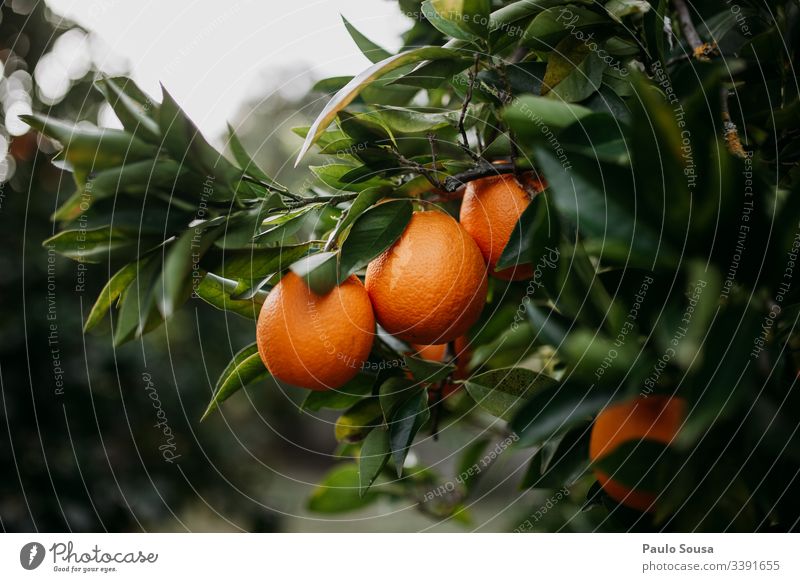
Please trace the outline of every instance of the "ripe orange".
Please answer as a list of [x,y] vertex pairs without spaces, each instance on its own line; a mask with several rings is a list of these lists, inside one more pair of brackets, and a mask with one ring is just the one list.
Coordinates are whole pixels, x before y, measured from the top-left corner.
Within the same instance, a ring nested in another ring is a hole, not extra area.
[[478,247],[464,229],[449,215],[436,211],[414,212],[404,232],[392,246],[370,263],[367,269],[365,283],[378,323],[390,333],[407,342],[425,344],[439,344],[448,342],[463,334],[478,318],[486,300],[487,288],[486,268]]
[[[496,272],[495,267],[518,222],[519,218],[530,203],[530,198],[511,173],[471,181],[466,188],[460,211],[460,222],[476,242],[490,268],[490,273],[503,280],[520,280],[530,278],[533,274],[533,267],[529,264],[513,266]],[[542,183],[532,177],[527,177],[531,186],[537,192],[543,189]]]
[[[675,437],[685,416],[686,402],[683,398],[658,395],[639,397],[631,401],[610,406],[601,412],[595,420],[591,431],[589,454],[592,461],[612,453],[618,446],[627,441],[647,439],[668,445]],[[595,475],[600,484],[608,495],[622,504],[640,511],[650,511],[656,499],[656,492],[633,490],[614,480],[600,470],[595,470]]]
[[324,296],[315,295],[298,275],[289,272],[270,292],[260,312],[257,325],[257,343],[260,356],[268,370],[275,378],[292,385],[313,390],[323,390],[340,387],[355,376],[369,355],[373,341],[375,321],[368,295],[361,281],[353,276]]
[[[453,380],[460,380],[468,377],[468,367],[471,354],[468,345],[468,338],[465,336],[459,336],[454,342],[456,368],[453,374]],[[416,357],[435,362],[443,362],[445,358],[447,350],[447,344],[423,345],[413,344],[410,346],[414,349]],[[451,383],[447,383],[442,388],[442,397],[447,397],[457,389],[459,385]]]

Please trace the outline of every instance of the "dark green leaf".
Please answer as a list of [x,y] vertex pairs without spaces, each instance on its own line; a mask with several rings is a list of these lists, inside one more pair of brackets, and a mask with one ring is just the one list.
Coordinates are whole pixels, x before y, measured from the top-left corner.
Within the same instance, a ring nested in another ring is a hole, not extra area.
[[379,497],[377,493],[369,491],[362,495],[360,494],[359,471],[358,467],[354,462],[333,468],[325,477],[320,484],[316,487],[308,501],[307,507],[311,511],[322,513],[337,513],[350,511],[364,507],[373,502]]
[[362,441],[372,429],[380,424],[382,417],[381,406],[377,397],[371,397],[360,400],[348,409],[337,419],[334,432],[337,441],[350,443]]
[[404,66],[426,60],[454,57],[454,52],[440,47],[421,47],[394,55],[373,65],[355,77],[344,87],[336,93],[313,123],[298,155],[296,165],[300,161],[338,114],[344,108],[366,87],[379,78],[392,71]]
[[487,372],[473,376],[466,382],[466,388],[471,397],[483,408],[495,416],[509,421],[529,397],[557,385],[557,381],[545,375],[523,368],[505,368]]
[[217,381],[212,398],[201,418],[201,422],[217,409],[222,402],[241,389],[253,383],[268,377],[269,373],[263,363],[259,355],[257,344],[254,342],[238,352],[224,370]]
[[412,216],[413,210],[410,201],[392,201],[375,206],[361,215],[354,223],[342,245],[339,266],[339,281],[343,281],[353,273],[365,266],[374,258],[391,246],[404,231]]
[[565,382],[548,387],[541,391],[536,392],[518,412],[512,420],[511,427],[520,437],[518,446],[522,447],[535,445],[552,438],[568,430],[577,424],[585,421],[591,416],[612,402],[616,395],[612,392],[569,382]]
[[371,393],[375,380],[374,376],[363,373],[359,373],[356,377],[338,389],[333,389],[318,391],[309,391],[301,406],[302,410],[318,411],[324,408],[333,409],[344,409],[353,405],[365,396]]
[[313,293],[320,296],[326,295],[338,284],[337,275],[337,266],[338,252],[326,251],[310,255],[292,264],[290,268],[295,274],[304,279],[306,283]]
[[257,319],[259,312],[267,294],[261,290],[249,299],[232,299],[247,289],[247,285],[242,285],[234,281],[220,277],[211,273],[206,273],[194,290],[194,295],[220,310],[230,311],[251,319]]
[[434,383],[443,380],[452,374],[455,369],[455,365],[448,363],[434,362],[409,355],[405,355],[404,360],[407,367],[416,381],[426,383]]
[[359,493],[363,496],[374,482],[387,462],[390,456],[389,431],[382,427],[377,427],[368,434],[362,445],[359,456]]
[[152,260],[152,257],[138,261],[129,263],[114,274],[109,280],[101,291],[85,322],[84,329],[84,333],[95,327],[104,317],[109,310],[111,306],[121,295],[131,282],[135,280],[140,269],[148,262]]
[[392,54],[370,40],[360,32],[343,16],[341,17],[348,32],[355,43],[361,51],[371,62],[376,63],[389,58]]
[[423,389],[406,400],[396,405],[389,427],[390,443],[392,454],[397,471],[398,477],[402,476],[403,466],[410,447],[417,433],[430,417],[430,412],[428,408],[428,393]]

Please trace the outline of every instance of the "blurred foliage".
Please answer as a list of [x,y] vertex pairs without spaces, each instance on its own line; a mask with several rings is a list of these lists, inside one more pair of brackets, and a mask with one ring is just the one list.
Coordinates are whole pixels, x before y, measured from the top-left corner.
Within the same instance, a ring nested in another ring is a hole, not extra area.
[[[96,304],[89,328],[110,311],[116,346],[180,321],[179,307],[198,298],[229,313],[254,319],[266,293],[289,266],[306,277],[314,290],[323,294],[390,245],[400,233],[387,227],[413,203],[433,200],[454,213],[459,204],[448,196],[466,181],[501,173],[534,171],[549,184],[520,220],[518,237],[505,248],[502,264],[529,263],[538,268],[533,281],[507,284],[493,279],[486,311],[469,338],[474,354],[466,388],[448,400],[429,399],[448,371],[402,359],[406,347],[381,337],[365,370],[343,391],[309,396],[306,408],[336,410],[340,463],[326,476],[308,500],[310,510],[325,513],[351,511],[375,503],[412,502],[436,520],[467,522],[474,473],[482,474],[508,448],[531,459],[521,483],[523,499],[506,529],[549,529],[786,531],[797,529],[800,515],[796,323],[800,308],[795,268],[800,238],[797,83],[791,64],[797,60],[800,9],[796,1],[741,2],[736,12],[725,2],[704,3],[701,13],[676,14],[683,2],[620,0],[606,2],[401,0],[400,7],[412,20],[401,50],[393,55],[345,22],[354,41],[373,65],[354,77],[322,79],[300,107],[311,106],[320,93],[326,101],[310,124],[293,129],[303,140],[296,162],[309,165],[304,179],[282,177],[286,156],[274,161],[257,152],[264,140],[228,135],[229,158],[212,148],[166,91],[158,103],[122,76],[97,82],[125,130],[75,126],[36,113],[24,120],[63,146],[56,160],[73,171],[76,191],[57,211],[57,233],[45,243],[72,259],[101,262],[113,277]],[[614,477],[632,488],[644,480],[660,493],[655,513],[644,515],[614,503],[595,483],[585,446],[593,418],[608,404],[654,393],[680,395],[690,411],[673,445],[626,447]],[[442,435],[468,427],[478,436],[494,435],[486,453],[463,444],[447,450],[459,458],[452,475],[439,475],[413,454],[427,430]],[[244,396],[236,390],[265,376],[263,365],[246,350],[221,374],[211,408],[225,407]],[[380,240],[369,239],[364,220],[386,227]],[[403,200],[391,214],[375,204],[388,196]],[[282,137],[272,151],[287,156]],[[322,164],[305,159],[314,150]],[[391,396],[405,386],[406,399]],[[253,163],[250,151],[268,163]]]

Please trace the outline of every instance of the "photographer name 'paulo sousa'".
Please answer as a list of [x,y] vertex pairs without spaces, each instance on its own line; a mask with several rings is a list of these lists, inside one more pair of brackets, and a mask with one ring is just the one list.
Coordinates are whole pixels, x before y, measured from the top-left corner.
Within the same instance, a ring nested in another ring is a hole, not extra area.
[[689,553],[693,553],[697,554],[701,553],[706,554],[714,553],[714,548],[711,546],[707,546],[689,545],[681,543],[677,547],[671,544],[655,545],[644,543],[642,546],[642,553],[660,554]]

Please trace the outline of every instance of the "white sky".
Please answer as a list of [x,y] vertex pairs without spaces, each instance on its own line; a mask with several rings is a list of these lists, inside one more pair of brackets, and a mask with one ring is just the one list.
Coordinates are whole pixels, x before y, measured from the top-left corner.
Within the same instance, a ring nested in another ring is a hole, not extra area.
[[209,138],[216,140],[239,105],[249,97],[261,95],[276,88],[277,79],[270,79],[270,70],[288,69],[312,72],[316,78],[357,73],[369,64],[350,38],[339,17],[341,13],[368,37],[390,50],[396,50],[400,43],[399,34],[409,25],[395,3],[383,0],[106,0],[47,0],[47,4],[58,14],[69,17],[100,36],[115,54],[128,60],[132,76],[143,89],[155,97],[160,96],[159,81],[165,86]]

